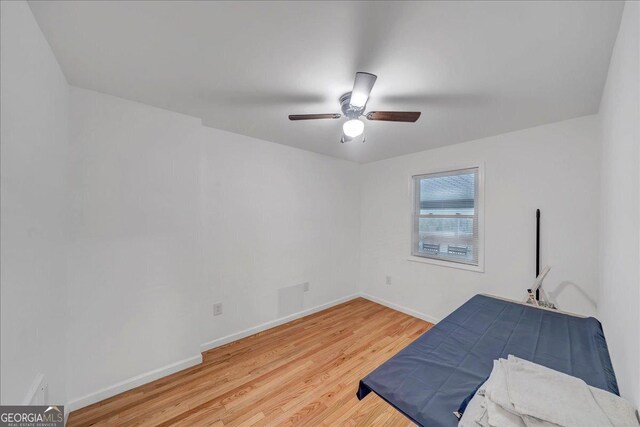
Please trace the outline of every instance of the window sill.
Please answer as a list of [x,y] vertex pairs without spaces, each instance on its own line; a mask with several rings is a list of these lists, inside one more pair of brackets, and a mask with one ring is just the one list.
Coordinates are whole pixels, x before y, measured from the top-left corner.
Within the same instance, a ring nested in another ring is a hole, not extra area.
[[445,267],[453,268],[463,270],[472,271],[480,273],[484,273],[484,268],[482,264],[477,265],[471,265],[462,263],[458,263],[441,260],[423,257],[413,256],[413,255],[408,257],[408,261],[429,264]]

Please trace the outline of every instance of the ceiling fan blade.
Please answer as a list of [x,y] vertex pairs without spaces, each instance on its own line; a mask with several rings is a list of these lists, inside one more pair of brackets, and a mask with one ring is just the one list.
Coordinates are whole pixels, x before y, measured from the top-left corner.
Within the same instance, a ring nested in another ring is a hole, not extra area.
[[420,116],[422,112],[406,112],[384,111],[375,111],[374,112],[370,112],[365,116],[369,120],[386,121],[405,122],[416,122]]
[[341,117],[341,115],[336,113],[332,113],[328,114],[311,114],[293,115],[289,115],[289,120],[295,121],[302,120],[326,119],[337,119]]
[[366,105],[368,98],[377,78],[377,76],[373,74],[364,72],[357,72],[355,78],[354,84],[350,99],[350,106],[357,108],[362,108]]

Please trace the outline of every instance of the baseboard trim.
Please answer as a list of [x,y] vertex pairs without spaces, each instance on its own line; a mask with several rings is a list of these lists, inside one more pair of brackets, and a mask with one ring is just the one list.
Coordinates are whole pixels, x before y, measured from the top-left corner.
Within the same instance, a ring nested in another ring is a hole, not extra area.
[[67,414],[74,411],[142,385],[182,370],[202,363],[202,354],[197,355],[136,376],[82,397],[70,400],[65,407]]
[[[201,351],[203,352],[249,336],[320,311],[351,300],[360,297],[385,306],[431,323],[438,323],[440,319],[366,293],[359,292],[283,317],[201,344]],[[70,400],[65,407],[66,416],[71,412],[90,405],[179,371],[202,363],[202,354],[197,355],[125,380],[82,397]]]
[[421,319],[434,324],[438,323],[441,319],[429,315],[398,304],[393,303],[387,300],[365,293],[361,293],[360,296],[371,301],[385,306],[392,309],[399,311],[408,315],[414,317]]
[[212,340],[201,344],[201,351],[204,352],[255,334],[266,330],[317,312],[362,296],[358,293],[355,293],[308,309],[255,326],[236,333]]

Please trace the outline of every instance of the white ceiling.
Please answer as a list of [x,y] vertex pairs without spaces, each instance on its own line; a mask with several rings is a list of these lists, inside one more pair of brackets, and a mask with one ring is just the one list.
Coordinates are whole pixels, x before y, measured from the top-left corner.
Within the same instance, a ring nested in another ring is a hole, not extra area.
[[[30,5],[71,84],[202,118],[205,125],[359,162],[368,162],[597,112],[624,3],[606,2],[174,2],[30,1]],[[367,109],[423,111],[418,123],[366,122],[366,142],[339,143],[342,120],[290,122],[287,114],[340,112],[337,97],[351,89],[355,71],[367,71],[378,75]]]

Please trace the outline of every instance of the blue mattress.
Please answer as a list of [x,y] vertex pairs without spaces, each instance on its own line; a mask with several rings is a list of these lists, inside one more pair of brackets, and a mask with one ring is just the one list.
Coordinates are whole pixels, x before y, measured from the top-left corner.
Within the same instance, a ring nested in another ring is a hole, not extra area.
[[417,424],[432,427],[457,425],[458,420],[453,414],[461,404],[491,372],[493,360],[506,357],[511,354],[580,378],[590,385],[619,394],[616,380],[602,328],[596,318],[583,318],[536,308],[483,295],[476,295],[408,346],[361,380],[357,394],[360,400],[373,391]]

